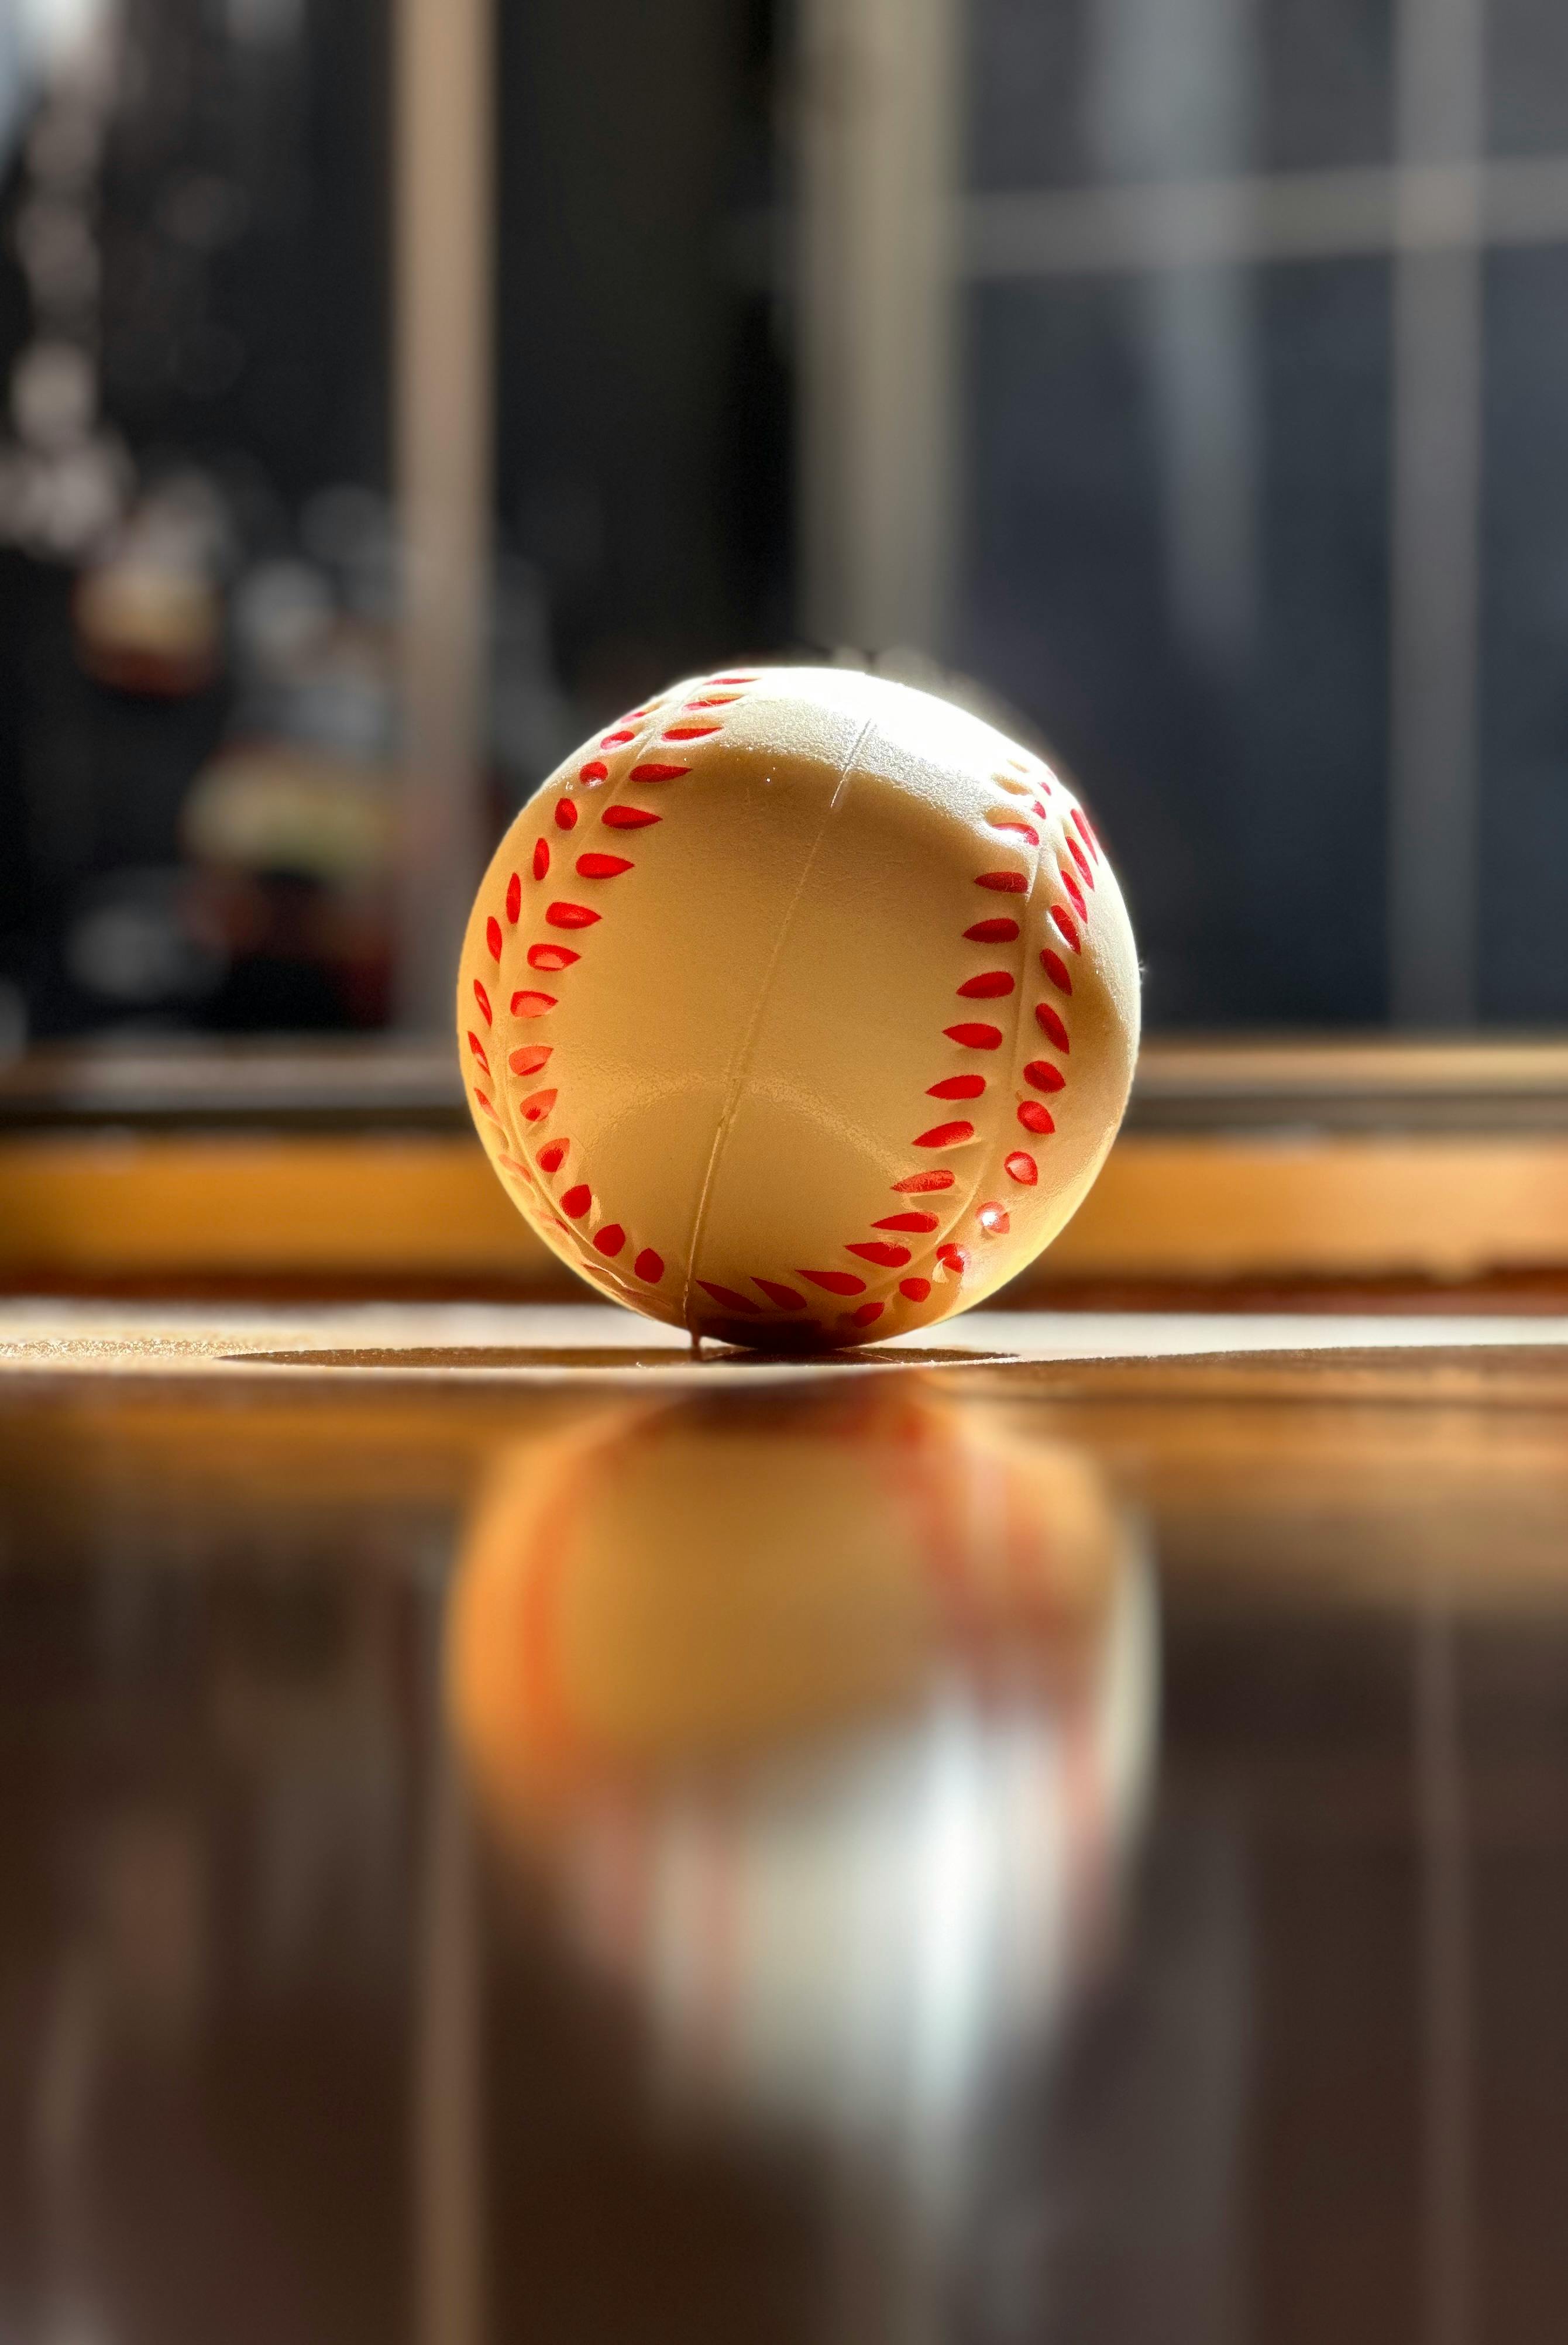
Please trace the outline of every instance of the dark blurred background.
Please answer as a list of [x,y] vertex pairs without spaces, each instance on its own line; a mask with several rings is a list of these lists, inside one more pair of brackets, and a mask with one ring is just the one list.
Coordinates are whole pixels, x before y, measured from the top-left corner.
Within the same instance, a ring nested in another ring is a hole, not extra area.
[[[1543,1026],[1568,1015],[1568,18],[1542,0],[683,0],[382,5],[377,0],[0,0],[0,1045],[87,1035],[336,1031],[439,1023],[441,983],[407,982],[421,899],[400,878],[401,807],[422,757],[453,802],[446,893],[431,878],[436,971],[475,850],[583,733],[670,675],[732,657],[850,656],[964,677],[1075,771],[1112,839],[1132,896],[1155,1027]],[[468,322],[489,389],[420,424],[418,283],[399,263],[428,198],[410,161],[409,23],[476,43],[491,117],[430,135],[483,153],[484,206],[429,227],[478,260],[493,296]],[[486,548],[468,646],[481,706],[467,735],[448,692],[408,719],[420,541],[410,496],[446,438],[474,449],[468,540]]]

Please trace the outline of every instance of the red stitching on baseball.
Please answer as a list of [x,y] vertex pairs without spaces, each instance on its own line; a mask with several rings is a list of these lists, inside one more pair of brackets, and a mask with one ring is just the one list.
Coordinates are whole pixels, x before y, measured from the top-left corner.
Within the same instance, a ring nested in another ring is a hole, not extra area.
[[635,726],[624,726],[607,733],[601,737],[601,746],[607,746],[625,744],[636,738],[638,727]]
[[718,734],[724,728],[718,724],[692,724],[673,726],[665,729],[660,737],[665,740],[678,741],[699,739]]
[[636,1276],[652,1285],[662,1281],[665,1266],[662,1257],[652,1248],[644,1248],[636,1256],[634,1266]]
[[606,807],[601,817],[602,824],[615,829],[636,829],[657,824],[663,819],[659,815],[651,811],[617,804]]
[[893,1193],[919,1194],[949,1190],[954,1185],[956,1177],[952,1171],[918,1172],[891,1183]]
[[534,1019],[546,1014],[558,1004],[558,998],[541,991],[524,991],[514,992],[509,1004],[513,1017]]
[[968,928],[963,933],[965,940],[990,943],[1008,942],[1016,939],[1020,932],[1018,921],[1004,916],[982,920]]
[[535,842],[533,853],[532,867],[535,881],[542,880],[548,873],[550,863],[550,850],[547,841],[542,838]]
[[554,812],[554,818],[557,827],[565,832],[575,828],[579,818],[577,806],[570,798],[563,798],[557,801]]
[[684,776],[691,770],[688,765],[657,761],[648,761],[634,766],[627,778],[633,785],[647,785],[666,782]]
[[1064,994],[1071,995],[1074,990],[1070,971],[1059,954],[1048,947],[1041,949],[1040,958],[1042,966],[1051,980]]
[[603,916],[594,909],[558,899],[551,904],[545,913],[545,922],[553,927],[568,930],[585,928],[596,923]]
[[1024,1152],[1020,1151],[1008,1154],[1004,1160],[1004,1169],[1014,1182],[1026,1186],[1035,1186],[1038,1177],[1038,1169],[1035,1158]]
[[975,1073],[949,1077],[928,1088],[926,1096],[942,1099],[966,1099],[979,1097],[986,1089],[985,1078]]
[[1026,1101],[1020,1103],[1017,1109],[1017,1120],[1025,1129],[1037,1133],[1050,1133],[1055,1131],[1054,1122],[1048,1110],[1037,1101]]
[[1065,843],[1082,875],[1084,883],[1092,889],[1095,884],[1092,864],[1082,844],[1068,832],[1064,831],[1064,836]]
[[834,1271],[815,1271],[801,1269],[798,1274],[827,1292],[844,1296],[865,1293],[865,1282],[853,1274]]
[[535,1162],[546,1174],[555,1175],[567,1156],[571,1144],[569,1140],[561,1139],[551,1142],[536,1152]]
[[859,1257],[883,1268],[897,1268],[908,1264],[911,1259],[911,1252],[907,1246],[888,1243],[871,1241],[848,1243],[845,1249]]
[[787,1285],[756,1275],[753,1282],[778,1307],[792,1312],[809,1308],[807,1299]]
[[484,1091],[475,1088],[473,1095],[484,1112],[499,1123],[502,1120]]
[[919,1303],[925,1301],[931,1294],[931,1282],[923,1277],[911,1277],[900,1281],[899,1293],[911,1302]]
[[753,1315],[759,1315],[761,1307],[755,1301],[726,1286],[699,1278],[696,1283],[715,1301],[724,1308]]
[[1088,916],[1086,903],[1083,890],[1074,873],[1064,865],[1059,867],[1061,878],[1080,919],[1086,920]]
[[1050,918],[1054,925],[1074,953],[1081,953],[1082,944],[1071,914],[1061,905],[1050,907]]
[[520,914],[522,885],[520,875],[514,871],[509,878],[505,898],[505,913],[509,924],[515,925]]
[[1027,893],[1028,877],[1026,873],[1006,870],[993,870],[976,875],[975,884],[980,887],[999,892]]
[[473,989],[476,1002],[486,1024],[491,1026],[494,1022],[490,1000],[483,985],[477,979],[473,981]]
[[987,811],[985,819],[994,829],[1019,834],[1031,846],[1039,846],[1039,834],[1033,825],[997,807]]
[[596,1249],[605,1256],[613,1258],[620,1253],[626,1243],[626,1232],[617,1223],[605,1225],[595,1236],[592,1242]]
[[1000,1047],[1003,1040],[1001,1030],[990,1024],[979,1023],[962,1023],[943,1030],[944,1036],[965,1048],[991,1051]]
[[972,1123],[960,1120],[932,1127],[916,1138],[912,1144],[925,1148],[938,1149],[964,1144],[976,1138]]
[[957,990],[959,997],[968,999],[991,999],[1006,997],[1015,990],[1015,980],[1010,972],[1003,970],[991,970],[978,974],[961,984]]
[[971,1257],[967,1250],[959,1244],[949,1243],[936,1249],[936,1259],[961,1279],[970,1267]]
[[531,1123],[544,1121],[555,1107],[558,1094],[555,1089],[546,1089],[535,1093],[519,1102],[519,1112],[524,1121]]
[[588,1212],[592,1203],[591,1189],[587,1183],[578,1183],[566,1191],[559,1201],[562,1213],[573,1220],[582,1219]]
[[1095,857],[1098,859],[1101,852],[1095,833],[1081,808],[1074,807],[1071,818]]
[[494,960],[499,965],[502,954],[503,935],[500,924],[493,916],[487,919],[485,933],[486,946]]
[[487,1075],[491,1072],[490,1065],[484,1047],[477,1036],[471,1030],[467,1034],[467,1042],[471,1051],[479,1062]]
[[512,1072],[519,1076],[526,1076],[540,1071],[552,1056],[553,1045],[523,1046],[510,1053],[508,1063]]
[[1051,1004],[1043,1002],[1036,1005],[1034,1013],[1037,1021],[1052,1041],[1064,1055],[1070,1052],[1070,1041],[1067,1030],[1061,1017]]
[[555,972],[569,968],[580,959],[580,954],[567,948],[542,943],[537,943],[530,947],[526,958],[529,966],[537,970]]
[[1034,1088],[1048,1092],[1057,1092],[1065,1087],[1065,1075],[1050,1061],[1033,1061],[1025,1064],[1023,1070],[1023,1079]]
[[989,1202],[977,1208],[976,1218],[987,1237],[1009,1234],[1011,1226],[1009,1213],[999,1203]]
[[934,1213],[914,1211],[882,1217],[874,1222],[872,1227],[921,1234],[930,1234],[940,1226],[939,1217]]
[[591,787],[604,782],[608,777],[608,765],[603,760],[596,759],[588,762],[580,767],[578,778],[584,783]]
[[598,852],[589,852],[578,856],[575,867],[578,876],[587,878],[610,878],[636,868],[629,859]]
[[862,1304],[851,1313],[845,1315],[857,1325],[869,1325],[881,1316],[885,1306],[881,1300]]

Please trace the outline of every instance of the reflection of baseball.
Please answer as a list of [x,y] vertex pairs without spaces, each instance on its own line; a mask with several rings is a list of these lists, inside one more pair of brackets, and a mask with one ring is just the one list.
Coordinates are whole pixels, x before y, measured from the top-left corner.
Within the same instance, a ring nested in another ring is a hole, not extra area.
[[665,1322],[737,1342],[830,1347],[932,1324],[997,1288],[1060,1230],[1093,1183],[1125,1108],[1137,1040],[1138,992],[1134,941],[1117,886],[1087,820],[1059,777],[991,727],[931,695],[850,671],[784,669],[711,676],[675,687],[585,746],[530,802],[508,831],[484,881],[464,942],[458,1023],[475,1122],[508,1192],[547,1244],[601,1290]]

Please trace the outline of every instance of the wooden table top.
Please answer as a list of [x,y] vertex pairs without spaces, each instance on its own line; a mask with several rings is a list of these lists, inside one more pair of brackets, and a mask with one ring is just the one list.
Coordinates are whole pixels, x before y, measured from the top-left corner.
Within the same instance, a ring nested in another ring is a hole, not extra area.
[[1095,2340],[1095,2345],[1533,2345],[1568,2331],[1568,1320],[1550,1315],[989,1312],[820,1369],[704,1353],[598,1306],[230,1309],[11,1303],[0,1311],[0,2335],[20,2340],[593,2345],[937,2345]]

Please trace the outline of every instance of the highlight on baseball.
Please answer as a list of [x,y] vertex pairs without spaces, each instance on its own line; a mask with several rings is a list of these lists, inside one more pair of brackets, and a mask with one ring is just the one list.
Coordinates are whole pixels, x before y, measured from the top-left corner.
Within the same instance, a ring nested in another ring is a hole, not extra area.
[[985,722],[926,692],[844,668],[744,668],[682,682],[620,719],[565,763],[510,825],[478,892],[460,962],[457,1021],[468,1097],[484,1145],[514,1202],[545,1243],[602,1294],[696,1335],[768,1349],[826,1350],[928,1327],[986,1297],[1015,1274],[1062,1229],[1092,1185],[1123,1117],[1137,1049],[1139,995],[1135,942],[1118,886],[1091,822],[1061,776]]

